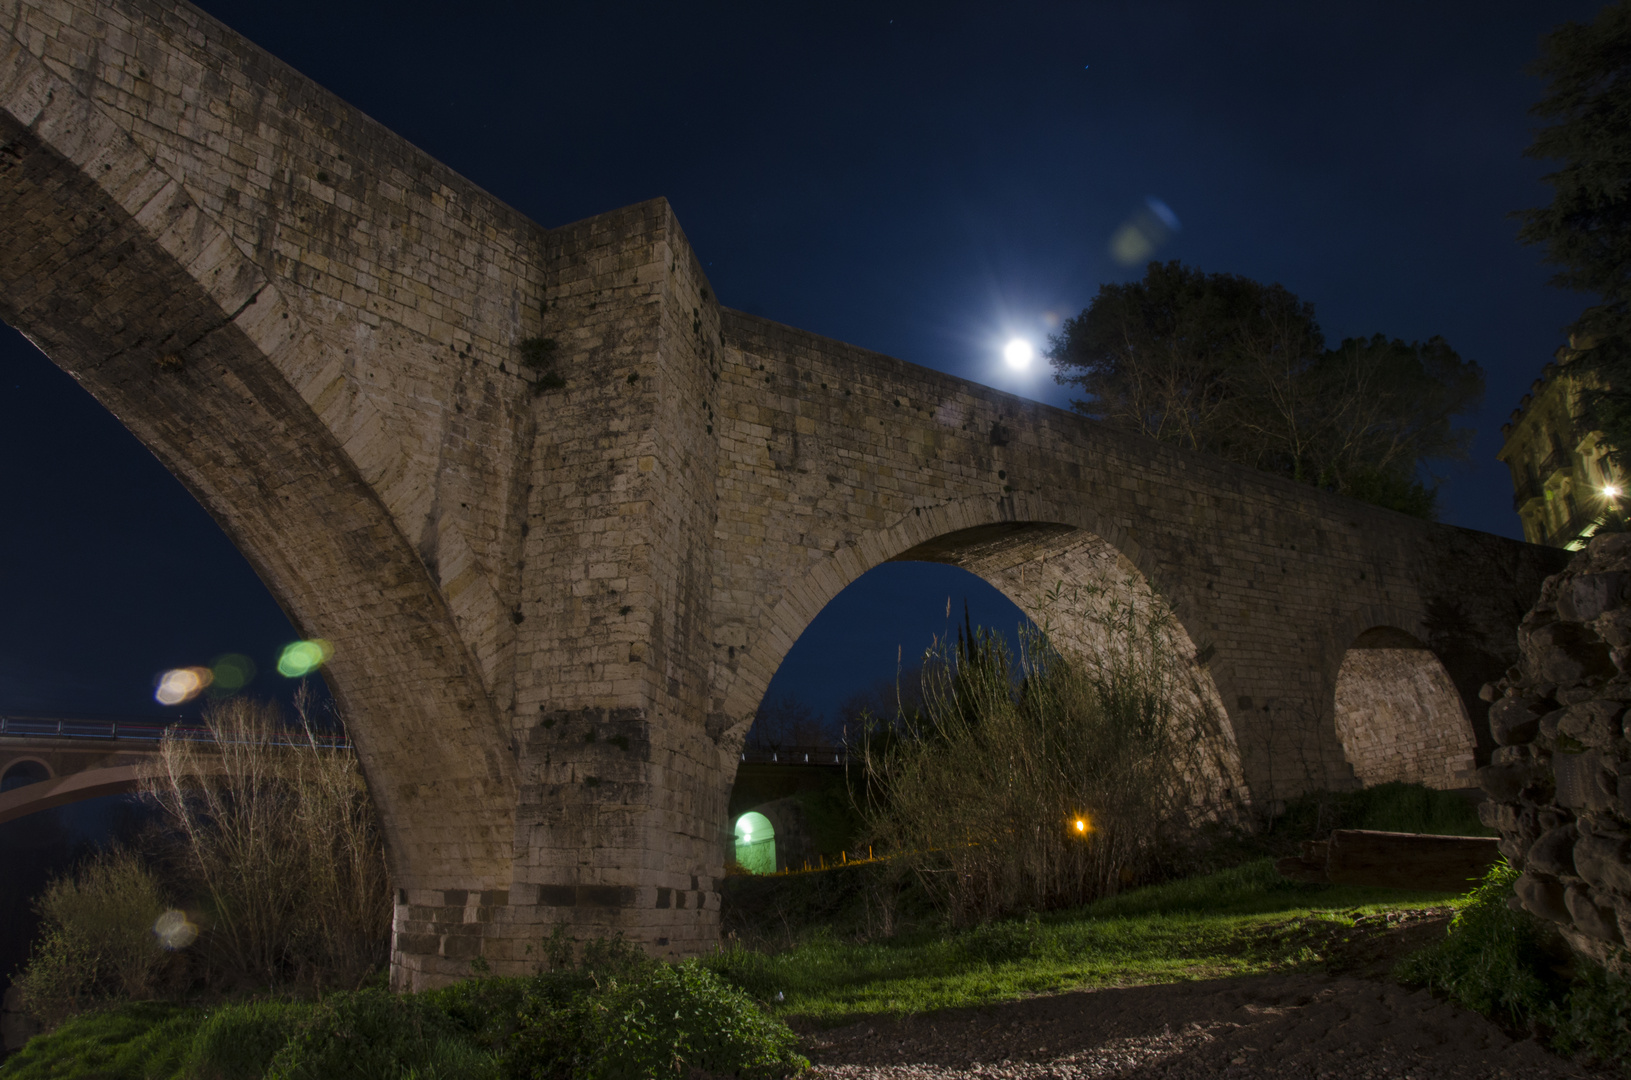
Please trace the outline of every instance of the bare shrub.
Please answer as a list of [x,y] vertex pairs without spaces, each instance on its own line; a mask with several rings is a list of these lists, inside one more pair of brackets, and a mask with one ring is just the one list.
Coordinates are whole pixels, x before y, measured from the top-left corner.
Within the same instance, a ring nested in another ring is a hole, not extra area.
[[170,860],[182,886],[202,905],[204,967],[215,982],[251,985],[302,983],[317,986],[356,986],[384,961],[389,938],[390,894],[381,838],[354,750],[321,738],[302,699],[292,726],[275,705],[233,697],[208,707],[204,719],[214,736],[214,744],[167,737],[143,780],[142,790],[161,806],[175,839]]
[[41,919],[41,936],[25,969],[16,978],[26,1012],[51,1026],[101,1001],[150,997],[157,987],[168,958],[152,928],[166,907],[157,879],[135,854],[121,848],[96,855],[73,874],[53,880],[36,903]]
[[938,642],[923,667],[924,709],[903,711],[892,724],[874,724],[862,742],[863,807],[872,843],[899,855],[955,924],[971,924],[1012,912],[1083,903],[1147,876],[1154,859],[1207,811],[1196,801],[1210,741],[1219,737],[1219,725],[1189,661],[1176,647],[1169,612],[1145,589],[1136,605],[1113,599],[1072,617],[1097,620],[1088,637],[1099,643],[1091,656],[1066,658],[1051,646],[1046,631],[1021,631],[1021,656],[1014,658],[1001,635],[966,625],[955,643]]

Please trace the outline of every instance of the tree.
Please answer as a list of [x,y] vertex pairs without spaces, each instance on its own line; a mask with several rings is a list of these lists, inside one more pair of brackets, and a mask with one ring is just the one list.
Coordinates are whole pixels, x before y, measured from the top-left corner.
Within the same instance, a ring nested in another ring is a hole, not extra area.
[[1548,81],[1547,94],[1530,111],[1551,123],[1540,130],[1525,156],[1562,161],[1562,167],[1542,179],[1554,189],[1551,205],[1521,212],[1520,240],[1546,248],[1546,261],[1560,268],[1551,280],[1554,285],[1595,295],[1598,301],[1570,326],[1571,345],[1583,351],[1586,365],[1598,374],[1603,387],[1587,396],[1596,421],[1621,466],[1631,464],[1631,4],[1623,0],[1604,6],[1590,25],[1566,23],[1542,39],[1542,56],[1532,69]]
[[1089,307],[1063,325],[1047,350],[1058,382],[1086,390],[1088,397],[1073,403],[1077,411],[1113,425],[1421,517],[1432,517],[1435,493],[1417,478],[1425,460],[1464,458],[1472,432],[1454,427],[1452,418],[1474,406],[1483,393],[1483,374],[1477,363],[1461,359],[1441,338],[1409,343],[1383,336],[1347,340],[1328,350],[1311,306],[1283,287],[1228,274],[1208,274],[1173,262],[1150,264],[1142,281],[1103,285]]

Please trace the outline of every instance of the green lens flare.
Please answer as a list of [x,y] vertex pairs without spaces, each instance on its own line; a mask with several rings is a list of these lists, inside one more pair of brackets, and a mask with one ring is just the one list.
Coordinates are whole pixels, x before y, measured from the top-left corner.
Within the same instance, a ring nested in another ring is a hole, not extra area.
[[332,654],[332,649],[328,642],[320,639],[292,643],[284,648],[277,665],[278,672],[289,679],[302,677],[321,667]]
[[243,688],[256,674],[256,666],[250,658],[241,654],[228,654],[217,659],[211,666],[213,688],[221,692],[229,694]]

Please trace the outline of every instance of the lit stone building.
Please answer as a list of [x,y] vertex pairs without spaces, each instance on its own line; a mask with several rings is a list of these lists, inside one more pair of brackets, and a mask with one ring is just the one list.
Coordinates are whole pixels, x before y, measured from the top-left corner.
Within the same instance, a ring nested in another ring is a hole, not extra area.
[[1607,509],[1617,504],[1625,485],[1601,440],[1601,432],[1592,429],[1582,398],[1590,377],[1570,371],[1581,350],[1564,345],[1534,383],[1502,429],[1505,442],[1498,456],[1511,470],[1515,493],[1514,506],[1522,520],[1526,541],[1576,550],[1594,533]]

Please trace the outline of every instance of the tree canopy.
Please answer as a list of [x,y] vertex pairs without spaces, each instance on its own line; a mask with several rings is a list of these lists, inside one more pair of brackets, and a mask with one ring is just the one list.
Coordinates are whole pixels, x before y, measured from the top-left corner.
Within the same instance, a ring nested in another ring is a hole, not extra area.
[[1433,518],[1437,490],[1419,480],[1424,461],[1464,458],[1473,432],[1453,425],[1453,418],[1477,405],[1483,390],[1483,370],[1474,362],[1463,359],[1439,336],[1422,343],[1385,337],[1353,338],[1327,349],[1312,306],[1283,287],[1171,263],[1151,263],[1142,281],[1103,285],[1087,309],[1064,324],[1047,349],[1058,382],[1079,387],[1089,396],[1072,404],[1078,411],[1106,423],[1421,517]]
[[1546,261],[1559,268],[1551,283],[1595,295],[1598,301],[1569,328],[1572,345],[1585,351],[1586,363],[1601,375],[1604,388],[1589,398],[1597,423],[1623,465],[1631,458],[1631,3],[1624,0],[1604,6],[1591,24],[1566,23],[1542,39],[1542,55],[1532,69],[1548,81],[1546,95],[1530,111],[1549,123],[1538,132],[1525,156],[1562,162],[1560,168],[1542,178],[1554,189],[1551,205],[1521,212],[1520,240],[1546,247]]

